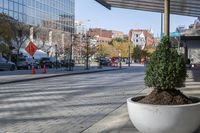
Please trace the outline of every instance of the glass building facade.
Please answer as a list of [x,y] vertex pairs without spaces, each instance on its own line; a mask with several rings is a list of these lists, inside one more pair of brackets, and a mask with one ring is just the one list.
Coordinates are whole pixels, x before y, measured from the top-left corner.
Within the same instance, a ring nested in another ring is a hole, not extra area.
[[37,26],[45,27],[50,29],[54,29],[66,32],[69,32],[73,33],[74,31],[75,8],[75,0],[0,0],[0,13],[4,13],[7,14],[17,20],[21,22],[23,22],[30,25]]

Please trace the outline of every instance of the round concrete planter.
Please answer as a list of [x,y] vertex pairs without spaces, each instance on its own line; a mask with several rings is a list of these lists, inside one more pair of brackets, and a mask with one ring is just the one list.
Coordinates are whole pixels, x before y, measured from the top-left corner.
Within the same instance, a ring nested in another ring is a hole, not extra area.
[[[135,98],[131,98],[127,99],[127,103],[129,116],[132,122],[137,129],[142,133],[193,133],[200,125],[200,102],[192,104],[182,105],[156,105],[144,104],[136,102],[138,98],[142,98],[141,97],[137,97]],[[134,99],[135,101],[131,100]]]

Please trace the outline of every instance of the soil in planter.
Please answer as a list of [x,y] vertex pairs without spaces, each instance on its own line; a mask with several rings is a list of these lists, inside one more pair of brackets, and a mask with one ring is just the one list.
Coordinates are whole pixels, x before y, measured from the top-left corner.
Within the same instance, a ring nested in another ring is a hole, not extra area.
[[170,90],[162,90],[154,89],[151,93],[142,99],[137,102],[148,104],[161,105],[177,105],[190,104],[195,102],[193,101],[187,97],[179,90],[174,89]]

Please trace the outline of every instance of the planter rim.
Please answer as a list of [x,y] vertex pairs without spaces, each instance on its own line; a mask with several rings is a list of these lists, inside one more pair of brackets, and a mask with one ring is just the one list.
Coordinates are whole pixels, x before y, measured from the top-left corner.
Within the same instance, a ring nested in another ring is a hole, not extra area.
[[[189,104],[177,105],[158,105],[160,104],[156,105],[152,104],[148,104],[136,102],[131,100],[132,98],[143,97],[144,95],[140,96],[137,96],[128,98],[127,101],[127,102],[132,103],[139,105],[144,106],[159,107],[157,106],[165,108],[164,107],[178,108],[179,107],[184,107],[193,106],[200,105],[200,101],[196,103]],[[200,97],[196,97],[192,96],[189,98],[195,98],[200,100]]]

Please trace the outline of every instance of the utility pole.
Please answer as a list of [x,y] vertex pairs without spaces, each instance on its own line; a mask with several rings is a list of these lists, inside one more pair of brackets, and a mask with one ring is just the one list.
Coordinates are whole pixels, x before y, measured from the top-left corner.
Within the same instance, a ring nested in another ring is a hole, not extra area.
[[86,70],[89,70],[89,48],[90,36],[86,35]]
[[128,54],[128,67],[130,67],[130,44],[129,42],[128,51],[129,49]]
[[70,50],[70,58],[68,63],[69,67],[68,67],[70,72],[71,70],[72,72],[72,49],[74,38],[73,32],[71,35],[71,39]]
[[57,50],[57,43],[55,46],[55,50],[56,62],[56,70],[57,68],[57,53],[58,55]]

